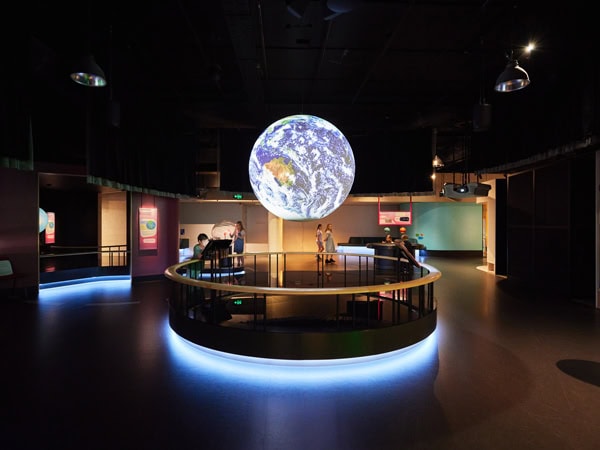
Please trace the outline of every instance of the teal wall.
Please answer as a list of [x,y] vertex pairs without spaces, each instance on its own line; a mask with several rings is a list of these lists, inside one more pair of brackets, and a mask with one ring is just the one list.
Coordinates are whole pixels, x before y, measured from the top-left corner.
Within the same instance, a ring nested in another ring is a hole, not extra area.
[[482,205],[475,203],[413,203],[413,221],[411,226],[406,228],[410,238],[414,238],[431,250],[451,251],[464,250],[483,250],[483,232]]

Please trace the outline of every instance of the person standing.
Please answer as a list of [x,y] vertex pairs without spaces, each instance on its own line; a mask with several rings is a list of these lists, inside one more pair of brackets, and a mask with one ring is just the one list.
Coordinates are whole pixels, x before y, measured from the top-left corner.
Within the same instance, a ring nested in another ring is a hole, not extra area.
[[318,252],[317,257],[318,261],[319,260],[321,259],[320,254],[321,253],[325,250],[323,238],[322,225],[320,222],[317,226],[316,231],[316,243]]
[[[246,230],[243,225],[242,221],[238,220],[235,225],[235,230],[230,236],[233,240],[233,250],[235,254],[240,254],[244,253],[245,245]],[[237,263],[238,267],[243,266],[244,262],[242,257],[237,257]]]
[[[333,234],[332,225],[330,222],[326,227],[324,236],[325,248],[326,253],[335,253],[336,249],[335,248],[335,242]],[[328,255],[325,261],[327,263],[333,263],[337,262],[333,259],[332,255]]]

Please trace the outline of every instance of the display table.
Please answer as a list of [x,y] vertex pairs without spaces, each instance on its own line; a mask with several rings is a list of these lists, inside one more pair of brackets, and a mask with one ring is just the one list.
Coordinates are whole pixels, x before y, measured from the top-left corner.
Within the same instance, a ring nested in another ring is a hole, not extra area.
[[353,245],[339,244],[336,248],[336,253],[347,253],[365,255],[374,255],[374,249],[366,246],[358,245]]
[[[399,249],[395,244],[385,243],[371,243],[366,246],[374,249],[374,256],[384,256],[398,258],[399,253]],[[396,261],[389,260],[385,259],[379,259],[375,258],[375,268],[381,270],[391,270],[395,269]]]

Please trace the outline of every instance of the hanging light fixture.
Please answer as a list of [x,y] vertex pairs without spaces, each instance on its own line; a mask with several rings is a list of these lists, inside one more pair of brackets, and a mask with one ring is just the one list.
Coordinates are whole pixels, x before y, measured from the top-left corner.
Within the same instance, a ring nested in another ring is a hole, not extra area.
[[434,156],[432,162],[432,166],[434,170],[440,168],[444,166],[444,164],[442,160],[437,154],[437,128],[433,128],[432,131],[432,153]]
[[70,76],[72,80],[81,85],[91,87],[103,87],[107,85],[106,77],[104,72],[100,66],[96,62],[94,57],[90,51],[91,43],[91,32],[92,28],[91,11],[91,2],[89,0],[87,12],[87,33],[88,31],[86,52],[75,67]]
[[485,96],[485,56],[483,39],[480,40],[481,54],[481,74],[480,85],[479,102],[473,108],[473,116],[472,125],[473,131],[477,132],[488,131],[491,126],[492,109],[492,105],[487,102]]
[[498,92],[513,92],[524,88],[530,84],[530,79],[528,73],[521,67],[516,59],[512,59],[512,54],[503,72],[498,77],[494,89]]
[[[513,24],[510,31],[510,53],[506,53],[507,63],[503,72],[498,77],[494,86],[494,90],[498,92],[512,92],[520,90],[526,87],[530,84],[530,79],[528,74],[520,65],[513,53],[515,49],[513,45],[515,34],[517,32],[518,18],[517,6],[513,4]],[[521,56],[530,53],[533,48],[532,46],[526,46]]]
[[[513,7],[513,17],[514,23],[510,35],[510,53],[505,54],[508,61],[504,70],[498,77],[494,86],[494,90],[498,92],[513,92],[527,87],[530,83],[530,79],[528,74],[519,64],[517,59],[513,54],[514,48],[512,44],[515,40],[513,35],[517,30],[517,8],[515,4]],[[528,52],[532,49],[526,47],[526,52]]]
[[70,75],[71,79],[77,83],[85,86],[94,87],[103,87],[107,85],[106,77],[104,72],[101,67],[97,64],[92,54],[88,54],[81,59],[77,67]]

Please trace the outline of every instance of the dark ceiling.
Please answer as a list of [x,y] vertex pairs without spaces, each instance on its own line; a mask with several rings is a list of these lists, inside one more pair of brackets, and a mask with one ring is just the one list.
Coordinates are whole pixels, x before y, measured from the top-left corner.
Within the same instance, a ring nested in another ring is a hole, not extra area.
[[[111,118],[122,126],[128,120],[149,120],[150,116],[160,117],[155,129],[166,128],[187,134],[225,128],[262,130],[280,117],[300,113],[313,114],[329,120],[348,136],[383,132],[407,132],[426,129],[436,133],[432,148],[447,162],[446,171],[477,170],[500,167],[590,134],[596,119],[585,93],[597,85],[597,29],[584,2],[446,1],[325,0],[117,1],[100,2],[25,2],[27,20],[24,28],[30,32],[32,75],[37,87],[34,102],[52,101],[55,112],[48,120],[65,120],[83,101],[90,102],[104,95],[120,106],[120,114]],[[104,88],[82,88],[68,78],[69,68],[89,47],[106,73],[109,85]],[[494,80],[503,69],[511,50],[531,78],[531,85],[519,92],[499,93],[493,91]],[[476,128],[474,109],[480,102],[491,105],[489,127]],[[523,54],[521,48],[533,38],[539,47],[531,56]]]

